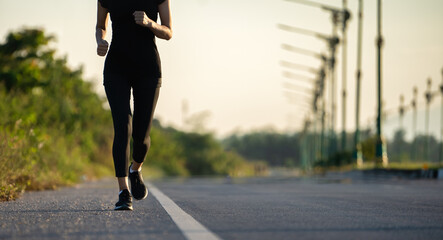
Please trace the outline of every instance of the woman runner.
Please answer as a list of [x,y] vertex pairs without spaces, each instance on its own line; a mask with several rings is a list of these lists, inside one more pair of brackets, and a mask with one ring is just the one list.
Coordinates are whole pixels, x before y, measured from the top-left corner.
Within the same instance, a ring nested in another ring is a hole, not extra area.
[[[104,79],[103,83],[111,110],[114,127],[113,156],[115,171],[119,187],[119,200],[115,206],[115,210],[132,210],[132,196],[137,200],[145,199],[148,194],[140,171],[145,158],[150,147],[150,138],[149,134],[161,84],[161,64],[155,41],[155,37],[167,40],[171,39],[172,35],[170,5],[170,0],[98,0],[96,34],[97,54],[104,57],[107,53],[104,69]],[[112,40],[108,51],[109,44],[105,39],[109,14],[112,21]],[[132,163],[129,167],[131,136],[133,143]],[[130,103],[131,88],[133,97],[133,113],[131,112]],[[130,180],[131,191],[128,190],[128,175]],[[160,18],[161,24],[156,23],[158,14]]]

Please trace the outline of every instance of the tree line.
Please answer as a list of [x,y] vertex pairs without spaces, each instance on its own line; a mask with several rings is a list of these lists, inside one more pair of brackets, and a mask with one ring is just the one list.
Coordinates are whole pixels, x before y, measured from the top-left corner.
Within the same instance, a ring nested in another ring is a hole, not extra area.
[[[354,133],[349,133],[346,134],[348,144],[345,150],[338,151],[334,154],[321,159],[319,153],[314,153],[313,145],[315,141],[320,139],[319,134],[299,132],[301,133],[284,134],[270,131],[260,131],[243,134],[234,134],[221,141],[227,150],[238,152],[242,156],[250,161],[263,161],[272,166],[296,167],[300,168],[311,167],[338,167],[348,165],[355,165],[353,141]],[[390,163],[407,164],[418,166],[424,163],[434,165],[443,163],[439,161],[441,150],[441,143],[433,136],[419,135],[408,142],[405,138],[405,130],[397,130],[392,139],[387,139],[388,158]],[[373,163],[375,158],[375,148],[376,138],[374,133],[367,129],[361,132],[362,143],[361,141],[363,161],[367,163]],[[303,159],[310,157],[303,156],[307,151],[313,159],[313,161],[304,162]]]

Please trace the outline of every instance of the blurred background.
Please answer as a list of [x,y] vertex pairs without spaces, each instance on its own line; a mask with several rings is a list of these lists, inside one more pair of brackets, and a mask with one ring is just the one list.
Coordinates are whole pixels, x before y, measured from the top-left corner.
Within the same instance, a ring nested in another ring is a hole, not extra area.
[[[377,159],[392,167],[435,167],[442,162],[441,158],[443,58],[442,0],[381,0],[380,31],[382,37],[380,82],[382,90],[381,101],[377,98],[378,88],[377,52],[378,32],[378,2],[353,0],[280,1],[270,0],[171,0],[174,37],[169,41],[157,40],[163,67],[163,84],[157,109],[152,149],[148,157],[150,175],[221,175],[244,176],[273,174],[276,167],[306,172],[333,167],[372,167]],[[16,0],[0,0],[0,37],[1,49],[0,84],[1,91],[0,168],[9,173],[1,176],[3,197],[21,189],[46,188],[77,181],[81,178],[112,174],[110,149],[112,141],[112,124],[102,84],[103,58],[96,56],[95,30],[97,1]],[[360,87],[356,88],[358,67],[360,71]],[[379,135],[376,127],[378,114],[380,118]],[[41,176],[34,172],[36,168],[44,170]],[[44,181],[46,175],[54,176],[51,181]],[[112,30],[106,38],[111,42]]]

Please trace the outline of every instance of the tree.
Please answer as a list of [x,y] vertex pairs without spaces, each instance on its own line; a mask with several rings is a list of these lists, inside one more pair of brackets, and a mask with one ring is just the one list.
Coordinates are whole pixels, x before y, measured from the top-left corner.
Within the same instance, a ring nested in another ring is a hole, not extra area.
[[281,166],[285,165],[298,166],[300,165],[300,147],[299,136],[298,134],[290,135],[281,134],[273,132],[267,132],[256,132],[243,135],[244,136],[233,135],[227,138],[223,141],[224,145],[227,150],[232,150],[237,152],[244,157],[250,160],[258,160],[265,161],[271,165],[276,166]]
[[409,150],[411,146],[405,139],[406,132],[402,129],[400,129],[395,132],[393,140],[389,143],[389,150],[388,152],[390,161],[395,162],[400,162],[409,161],[409,159],[410,161],[408,149]]
[[54,60],[54,55],[55,51],[47,48],[48,43],[54,39],[54,37],[45,35],[42,29],[22,29],[21,31],[9,33],[4,44],[0,44],[0,83],[3,83],[8,91],[14,89],[18,89],[22,91],[29,91],[35,87],[48,85],[48,80],[47,75],[49,72],[47,68],[50,63]]

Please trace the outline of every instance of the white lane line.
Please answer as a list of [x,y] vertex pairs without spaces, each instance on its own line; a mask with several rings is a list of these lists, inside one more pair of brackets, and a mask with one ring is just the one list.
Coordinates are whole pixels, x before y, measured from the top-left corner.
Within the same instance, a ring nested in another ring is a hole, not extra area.
[[220,240],[220,238],[218,237],[204,226],[197,221],[190,215],[184,211],[172,201],[169,197],[164,194],[151,183],[150,182],[146,182],[149,190],[163,207],[184,235],[188,240]]

